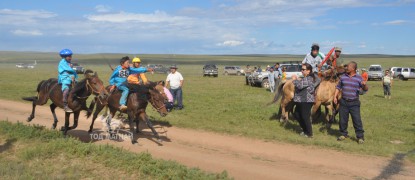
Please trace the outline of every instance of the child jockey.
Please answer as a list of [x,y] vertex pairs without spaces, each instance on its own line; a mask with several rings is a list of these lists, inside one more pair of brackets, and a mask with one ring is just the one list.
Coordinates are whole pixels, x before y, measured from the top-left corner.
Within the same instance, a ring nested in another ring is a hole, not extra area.
[[72,56],[73,52],[69,49],[64,49],[60,51],[60,55],[62,58],[58,66],[58,84],[62,84],[63,99],[64,111],[67,112],[74,112],[68,106],[68,101],[69,93],[71,89],[73,83],[77,82],[78,78],[76,71],[72,69],[72,62],[71,64]]
[[[127,79],[129,84],[136,84],[145,85],[149,82],[148,81],[144,73],[139,73],[141,74],[130,74]],[[138,57],[134,57],[132,61],[134,69],[135,68],[139,68],[141,65],[141,61]]]
[[110,89],[111,93],[117,86],[118,90],[122,91],[122,95],[119,104],[120,102],[120,110],[123,111],[127,109],[126,103],[129,92],[129,88],[127,86],[127,77],[131,74],[135,74],[144,73],[148,71],[153,71],[150,69],[144,68],[142,67],[138,68],[130,67],[129,63],[130,57],[126,56],[120,59],[120,66],[117,67],[113,72],[110,78],[109,82],[112,87]]

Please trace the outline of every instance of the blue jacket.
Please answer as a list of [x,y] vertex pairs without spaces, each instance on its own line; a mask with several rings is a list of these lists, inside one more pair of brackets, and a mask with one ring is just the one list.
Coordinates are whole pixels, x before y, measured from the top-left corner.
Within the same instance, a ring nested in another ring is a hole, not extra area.
[[78,78],[76,71],[71,68],[71,63],[67,61],[64,59],[62,59],[59,64],[58,67],[58,83],[61,84],[71,84],[72,82],[72,77],[74,77],[76,82],[77,82]]
[[126,69],[123,69],[122,66],[118,66],[113,72],[111,76],[109,81],[110,85],[116,85],[117,87],[119,86],[126,81],[128,76],[131,74],[136,74],[143,73],[147,72],[147,69],[143,67],[137,68],[130,67]]

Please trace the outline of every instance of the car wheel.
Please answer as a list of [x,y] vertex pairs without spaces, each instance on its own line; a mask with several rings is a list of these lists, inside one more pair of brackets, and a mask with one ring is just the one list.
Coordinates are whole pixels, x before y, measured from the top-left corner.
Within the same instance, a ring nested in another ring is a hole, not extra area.
[[237,76],[240,76],[242,74],[239,72],[237,72]]
[[227,76],[228,74],[228,72],[225,72],[224,75]]
[[401,75],[400,75],[397,77],[401,80],[404,80],[404,77]]
[[214,75],[214,77],[218,77],[218,75]]
[[268,89],[270,88],[269,82],[268,79],[264,79],[261,84],[261,87]]

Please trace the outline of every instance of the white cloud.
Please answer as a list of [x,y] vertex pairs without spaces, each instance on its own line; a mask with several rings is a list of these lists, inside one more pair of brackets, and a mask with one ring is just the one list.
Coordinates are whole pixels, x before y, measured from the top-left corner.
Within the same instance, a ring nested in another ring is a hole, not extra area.
[[406,23],[409,21],[403,20],[392,20],[394,21],[390,21],[383,23],[386,25],[401,25]]
[[19,29],[11,31],[13,34],[20,36],[42,36],[43,34],[43,33],[37,30],[33,30],[27,31],[29,30],[22,30]]
[[229,40],[219,43],[215,44],[218,46],[232,47],[239,46],[245,44],[245,42],[236,40]]
[[86,18],[92,21],[105,22],[122,23],[127,22],[139,22],[152,23],[173,22],[183,21],[191,19],[191,18],[180,16],[172,16],[162,11],[155,11],[154,13],[148,14],[140,14],[134,13],[122,12],[111,14],[94,15],[90,15],[86,16]]
[[97,5],[96,7],[95,5],[95,10],[100,13],[103,13],[111,11],[112,8],[110,6],[104,5]]
[[58,16],[55,13],[43,10],[26,10],[6,9],[0,9],[0,24],[11,25],[30,25],[35,24],[40,21],[43,20],[52,18]]
[[336,23],[346,25],[352,25],[359,24],[362,22],[358,20],[350,20],[348,21],[339,21]]

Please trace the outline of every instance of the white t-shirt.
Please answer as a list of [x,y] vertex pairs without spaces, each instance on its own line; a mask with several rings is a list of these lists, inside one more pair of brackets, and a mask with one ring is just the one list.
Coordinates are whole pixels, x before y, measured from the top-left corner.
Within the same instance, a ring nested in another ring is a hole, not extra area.
[[167,77],[166,81],[169,83],[170,83],[170,88],[173,89],[178,89],[180,86],[180,81],[184,80],[183,79],[183,76],[181,75],[182,74],[176,71],[173,75],[173,73],[170,73]]

